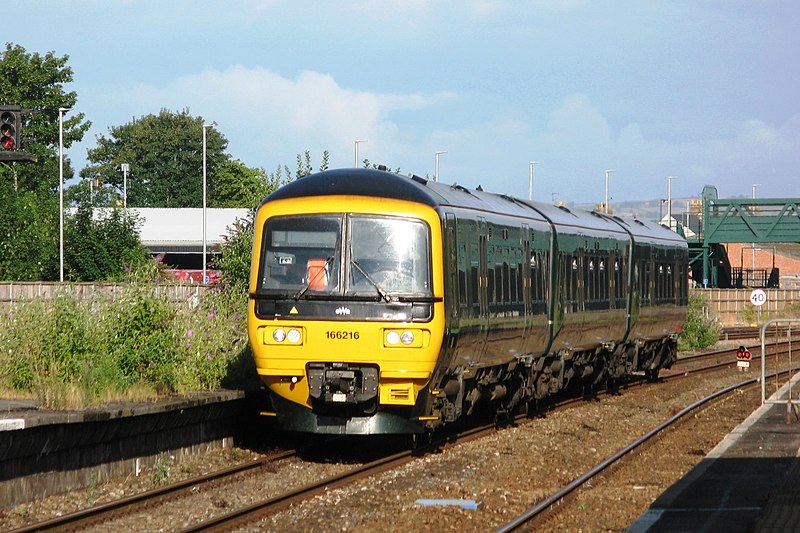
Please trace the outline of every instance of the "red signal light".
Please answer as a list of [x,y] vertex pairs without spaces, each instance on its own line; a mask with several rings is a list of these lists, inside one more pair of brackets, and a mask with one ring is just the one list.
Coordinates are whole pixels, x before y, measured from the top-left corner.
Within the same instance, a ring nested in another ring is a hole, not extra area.
[[737,359],[750,359],[751,357],[751,352],[744,347],[745,346],[740,346],[738,350],[737,351]]
[[19,124],[19,112],[11,111],[2,111],[0,115],[0,149],[10,151],[16,150],[18,142],[18,133],[17,128]]

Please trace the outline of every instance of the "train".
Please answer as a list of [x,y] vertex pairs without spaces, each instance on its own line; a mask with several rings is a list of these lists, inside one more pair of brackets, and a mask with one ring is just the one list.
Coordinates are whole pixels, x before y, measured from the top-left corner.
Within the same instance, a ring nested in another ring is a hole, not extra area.
[[268,392],[271,408],[261,414],[275,417],[283,430],[323,435],[427,434],[479,412],[499,417],[534,410],[554,394],[570,389],[586,392],[638,376],[653,380],[675,361],[688,301],[688,251],[685,239],[669,229],[652,222],[527,200],[393,172],[380,168],[331,169],[297,179],[268,195],[256,210],[248,305],[248,334],[257,371]]

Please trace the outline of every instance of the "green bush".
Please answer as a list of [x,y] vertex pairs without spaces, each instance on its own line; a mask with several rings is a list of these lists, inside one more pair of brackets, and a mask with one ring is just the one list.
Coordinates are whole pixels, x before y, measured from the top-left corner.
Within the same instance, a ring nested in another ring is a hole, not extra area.
[[128,394],[134,389],[155,395],[216,389],[222,386],[245,387],[244,379],[254,379],[255,373],[248,352],[246,328],[246,294],[240,285],[221,285],[210,288],[187,301],[170,301],[169,290],[159,290],[165,284],[158,264],[151,262],[133,270],[115,293],[98,292],[83,300],[73,295],[66,288],[53,300],[39,300],[17,303],[12,313],[0,317],[0,389],[32,396],[38,399],[41,406],[50,408],[83,407]]
[[678,347],[680,351],[703,349],[713,345],[719,340],[721,331],[719,326],[715,319],[709,316],[707,302],[702,296],[694,294],[689,297],[687,317],[681,334],[678,340]]

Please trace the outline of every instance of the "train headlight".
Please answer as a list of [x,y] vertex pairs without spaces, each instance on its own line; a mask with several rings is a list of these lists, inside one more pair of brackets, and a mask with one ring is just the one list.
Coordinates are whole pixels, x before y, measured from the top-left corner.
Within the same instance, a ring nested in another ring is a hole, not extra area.
[[394,330],[388,329],[384,331],[384,346],[390,348],[403,348],[407,347],[414,348],[419,348],[427,344],[426,338],[430,339],[427,330],[408,329],[406,330]]
[[400,341],[405,345],[409,345],[413,344],[415,340],[415,336],[413,332],[409,331],[404,331],[400,336]]
[[401,338],[400,334],[395,331],[388,331],[386,335],[386,344],[391,346],[395,346],[400,342]]
[[300,330],[294,328],[289,330],[286,337],[288,341],[293,344],[297,344],[301,341],[302,337]]
[[303,345],[303,327],[267,327],[263,329],[263,343],[271,345]]

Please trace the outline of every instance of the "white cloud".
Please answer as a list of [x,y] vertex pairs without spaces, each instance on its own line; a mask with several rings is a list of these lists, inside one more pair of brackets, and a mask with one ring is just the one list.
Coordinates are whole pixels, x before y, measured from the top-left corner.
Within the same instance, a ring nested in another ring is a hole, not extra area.
[[[721,195],[747,194],[751,184],[775,172],[776,168],[796,167],[800,161],[800,114],[792,117],[779,128],[756,119],[747,120],[719,132],[718,137],[695,141],[668,141],[655,135],[645,136],[637,123],[629,123],[617,129],[611,127],[603,112],[592,104],[585,95],[575,94],[564,98],[558,107],[552,110],[545,129],[534,134],[532,144],[541,148],[542,176],[553,176],[551,187],[563,186],[568,183],[577,187],[578,195],[584,192],[581,181],[591,189],[604,168],[616,168],[615,182],[626,189],[619,197],[630,198],[658,198],[667,175],[677,175],[680,179],[672,186],[685,195],[698,195],[705,184],[717,184]],[[800,186],[792,176],[784,176],[784,182],[790,189],[763,189],[764,196],[800,196]]]
[[381,94],[344,88],[331,75],[312,71],[303,72],[293,80],[268,69],[235,66],[225,70],[207,69],[199,74],[181,77],[163,88],[144,86],[136,88],[128,98],[140,101],[147,113],[153,112],[151,102],[155,101],[170,109],[190,108],[191,113],[217,122],[231,144],[231,151],[262,155],[263,159],[246,158],[246,164],[268,167],[293,160],[294,154],[305,149],[351,153],[354,139],[366,139],[385,148],[397,143],[398,127],[391,118],[393,112],[423,109],[456,96],[445,92],[429,95],[420,93],[400,94]]

